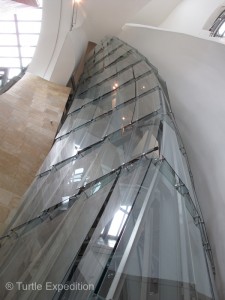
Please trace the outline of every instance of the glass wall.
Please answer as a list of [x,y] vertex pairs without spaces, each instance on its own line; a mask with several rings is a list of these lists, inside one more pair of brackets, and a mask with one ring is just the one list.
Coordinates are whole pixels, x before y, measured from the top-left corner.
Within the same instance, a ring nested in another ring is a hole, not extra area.
[[[213,261],[202,217],[195,194],[185,152],[172,117],[165,84],[158,76],[158,70],[135,50],[117,38],[105,38],[88,56],[77,91],[65,121],[58,133],[53,146],[40,169],[36,178],[24,196],[22,204],[1,241],[1,287],[0,294],[2,299],[134,299],[171,300],[216,299],[212,273]],[[5,287],[8,282],[13,283],[14,288],[10,290]],[[39,284],[40,290],[30,288],[34,283]]]

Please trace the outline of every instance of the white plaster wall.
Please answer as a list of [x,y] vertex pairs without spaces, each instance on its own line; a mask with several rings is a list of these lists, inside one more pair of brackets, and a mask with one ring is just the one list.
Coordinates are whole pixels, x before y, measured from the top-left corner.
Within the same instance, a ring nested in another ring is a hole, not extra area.
[[35,54],[29,67],[28,71],[45,79],[61,84],[66,84],[72,72],[79,62],[81,56],[87,44],[87,39],[84,31],[80,28],[78,26],[71,31],[72,13],[72,0],[49,0],[47,1],[43,1],[44,6],[43,9],[43,16],[41,32]]
[[43,1],[43,6],[42,25],[38,43],[34,56],[30,65],[28,69],[29,72],[34,74],[45,78],[45,75],[48,70],[49,62],[54,52],[54,47],[55,49],[59,28],[60,23],[61,5],[61,0],[49,0],[47,1]]
[[129,22],[142,24],[154,26],[159,26],[170,14],[181,1],[182,0],[169,0],[171,1],[165,0],[152,0],[147,4],[130,19]]
[[83,15],[85,19],[84,26],[85,31],[88,36],[90,41],[97,43],[107,35],[116,35],[120,32],[123,25],[127,22],[144,6],[152,0],[110,0],[82,0],[80,7]]
[[83,29],[81,28],[75,28],[67,34],[63,45],[60,52],[57,60],[54,65],[54,67],[51,73],[50,80],[51,81],[56,83],[60,83],[66,85],[69,80],[71,75],[73,71],[77,68],[81,58],[87,47],[87,37]]
[[208,19],[213,13],[216,10],[221,6],[225,4],[225,0],[182,0],[171,13],[159,26],[163,28],[194,35],[203,35],[203,28]]
[[224,190],[225,168],[225,103],[224,99],[225,95],[225,87],[224,83],[225,73],[225,50],[224,45],[217,43],[183,34],[148,28],[131,27],[127,26],[119,37],[136,48],[154,64],[159,70],[160,74],[167,83],[173,110],[186,148],[194,178],[197,193],[206,224],[214,256],[216,267],[216,281],[221,300],[225,298],[225,195]]

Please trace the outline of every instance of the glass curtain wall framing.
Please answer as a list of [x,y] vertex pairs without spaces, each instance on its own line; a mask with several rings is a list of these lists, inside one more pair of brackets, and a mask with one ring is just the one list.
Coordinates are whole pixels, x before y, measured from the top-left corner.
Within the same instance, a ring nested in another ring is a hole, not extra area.
[[[1,255],[1,299],[116,299],[189,300],[197,299],[201,300],[216,299],[213,276],[213,261],[200,209],[195,194],[186,154],[177,130],[170,107],[165,83],[160,77],[156,68],[134,49],[117,38],[106,38],[90,53],[85,65],[85,69],[66,119],[58,133],[53,146],[40,169],[36,178],[24,196],[23,202],[2,239],[0,251]],[[9,291],[5,286],[9,282],[13,283],[15,288]]]

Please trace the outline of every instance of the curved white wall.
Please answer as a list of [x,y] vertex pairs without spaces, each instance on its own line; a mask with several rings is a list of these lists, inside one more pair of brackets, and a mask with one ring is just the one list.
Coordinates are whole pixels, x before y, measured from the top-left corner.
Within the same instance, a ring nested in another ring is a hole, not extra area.
[[44,1],[42,27],[39,40],[35,54],[29,67],[28,71],[45,79],[61,84],[67,84],[72,72],[79,62],[81,57],[87,46],[87,38],[85,32],[80,28],[74,28],[71,32],[72,12],[72,0],[50,0]]
[[152,0],[147,4],[130,19],[129,22],[142,24],[154,26],[159,26],[170,14],[181,1],[182,0],[169,0],[171,1],[165,0]]
[[212,248],[216,265],[216,277],[218,290],[220,294],[221,300],[225,298],[225,217],[224,219],[225,205],[224,180],[225,178],[225,157],[224,153],[225,145],[225,103],[224,99],[225,91],[224,79],[225,75],[225,50],[223,45],[209,41],[178,33],[170,32],[148,28],[129,27],[127,26],[119,37],[125,41],[135,47],[145,56],[159,69],[159,73],[167,83],[173,109],[189,158],[193,174],[199,201],[202,209]]
[[208,19],[218,7],[224,5],[225,1],[223,0],[183,0],[177,6],[171,13],[160,25],[160,27],[171,30],[184,33],[190,34],[196,36],[205,36],[209,35],[209,32],[204,33],[203,28]]

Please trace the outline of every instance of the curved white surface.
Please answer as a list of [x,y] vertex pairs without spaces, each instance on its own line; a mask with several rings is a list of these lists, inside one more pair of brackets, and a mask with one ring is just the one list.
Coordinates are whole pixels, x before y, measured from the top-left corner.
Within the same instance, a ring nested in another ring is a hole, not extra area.
[[71,30],[72,16],[72,0],[49,0],[44,2],[42,26],[39,41],[33,58],[28,70],[29,72],[56,83],[65,85],[68,81],[74,69],[78,64],[82,55],[86,48],[88,40],[84,31],[81,27]]
[[225,73],[225,50],[223,45],[206,40],[182,34],[149,28],[126,26],[120,38],[131,45],[136,48],[154,64],[159,69],[159,73],[167,83],[172,106],[187,152],[190,162],[194,178],[197,193],[202,210],[213,252],[216,266],[216,278],[217,286],[221,299],[225,299],[225,220],[224,216],[225,208],[224,182],[225,174],[225,157],[224,153],[225,145],[225,124],[224,120],[225,110],[225,103],[224,99],[225,91],[224,79]]

